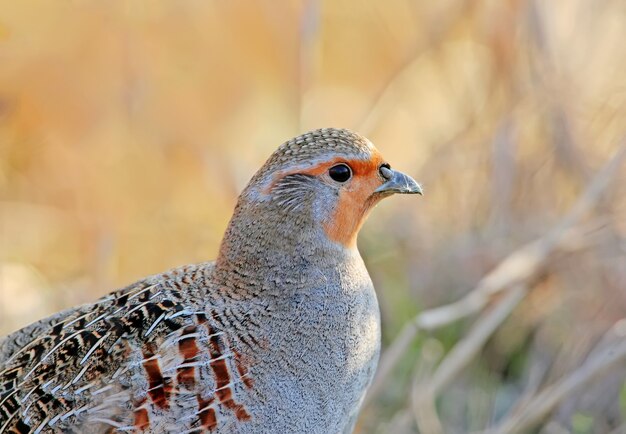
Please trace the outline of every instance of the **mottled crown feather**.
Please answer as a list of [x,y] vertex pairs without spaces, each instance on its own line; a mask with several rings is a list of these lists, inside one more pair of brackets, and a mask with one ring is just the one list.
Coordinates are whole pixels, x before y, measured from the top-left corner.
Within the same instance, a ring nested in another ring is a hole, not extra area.
[[327,128],[322,128],[305,133],[284,143],[274,152],[259,171],[257,177],[264,175],[268,172],[272,172],[313,162],[331,157],[342,156],[354,158],[368,159],[371,155],[374,146],[365,138],[347,129]]

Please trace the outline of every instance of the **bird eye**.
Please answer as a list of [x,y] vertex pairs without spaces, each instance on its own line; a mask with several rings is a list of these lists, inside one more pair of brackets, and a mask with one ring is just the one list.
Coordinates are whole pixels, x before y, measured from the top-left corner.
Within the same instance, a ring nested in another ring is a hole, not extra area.
[[342,183],[346,182],[351,178],[352,174],[350,167],[345,164],[337,164],[329,169],[329,174],[331,178],[335,181]]

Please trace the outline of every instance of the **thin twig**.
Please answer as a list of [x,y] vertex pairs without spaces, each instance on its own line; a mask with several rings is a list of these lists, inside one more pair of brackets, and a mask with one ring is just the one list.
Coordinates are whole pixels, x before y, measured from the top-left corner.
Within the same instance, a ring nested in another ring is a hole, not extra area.
[[[482,279],[474,290],[459,301],[437,308],[424,311],[407,323],[382,356],[375,378],[367,394],[364,406],[368,405],[383,389],[390,375],[419,331],[431,331],[445,326],[478,312],[486,306],[494,295],[511,284],[521,283],[530,279],[540,271],[544,262],[537,260],[536,245],[542,240],[537,240],[522,247],[512,253],[506,258],[490,273]],[[570,252],[583,249],[589,245],[587,227],[579,229],[571,229],[554,248]],[[500,288],[491,283],[493,289],[489,293],[483,288],[490,288],[486,282],[499,282]],[[573,238],[576,242],[572,243]]]
[[467,366],[489,338],[527,294],[528,287],[519,285],[506,293],[500,301],[488,312],[478,319],[469,332],[462,340],[455,345],[438,367],[433,376],[422,383],[414,384],[412,395],[421,397],[415,406],[415,420],[421,432],[428,434],[436,434],[442,432],[441,425],[435,409],[435,400],[440,391],[456,377],[461,370]]
[[467,335],[460,341],[456,344],[441,363],[430,381],[429,386],[436,396],[465,366],[466,366],[480,350],[496,329],[500,326],[513,310],[522,300],[528,292],[528,287],[521,285],[517,285],[506,293],[500,301],[495,305],[493,309],[477,320]]
[[443,427],[438,415],[435,403],[435,396],[429,389],[421,390],[417,387],[413,387],[412,397],[413,413],[414,420],[416,423],[421,434],[440,434],[444,432]]
[[386,385],[388,377],[404,354],[417,334],[419,330],[433,330],[479,312],[488,304],[494,295],[506,289],[525,282],[537,274],[545,267],[548,257],[563,246],[568,245],[567,240],[572,233],[579,234],[580,230],[571,229],[599,200],[602,193],[618,171],[626,155],[626,142],[623,141],[617,152],[597,173],[565,217],[544,236],[520,248],[509,255],[479,282],[476,288],[458,301],[441,307],[425,311],[415,317],[412,321],[408,322],[381,358],[378,371],[363,405],[368,406]]
[[537,272],[548,256],[569,236],[568,231],[573,226],[599,201],[601,193],[605,190],[626,156],[626,145],[623,144],[614,156],[599,171],[582,194],[563,219],[543,237],[522,247],[505,258],[495,269],[482,279],[474,290],[457,302],[425,312],[416,319],[419,328],[426,329],[438,328],[443,324],[449,324],[453,320],[459,319],[480,311],[489,301],[494,294],[505,289],[513,284],[525,281]]
[[560,403],[594,380],[606,374],[614,367],[626,361],[626,341],[605,351],[602,355],[593,358],[567,377],[537,394],[525,408],[503,421],[500,425],[488,432],[492,434],[503,434],[523,432],[531,428],[543,420]]
[[422,434],[437,434],[442,432],[443,428],[438,416],[435,405],[435,400],[431,399],[430,390],[421,390],[420,385],[426,383],[432,374],[443,353],[443,345],[434,339],[428,339],[424,343],[418,364],[414,372],[410,396],[412,410],[411,414]]

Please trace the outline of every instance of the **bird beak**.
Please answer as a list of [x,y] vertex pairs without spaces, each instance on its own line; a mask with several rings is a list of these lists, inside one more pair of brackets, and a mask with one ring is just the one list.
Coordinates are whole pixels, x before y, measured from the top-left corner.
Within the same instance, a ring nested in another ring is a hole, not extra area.
[[387,181],[375,190],[375,193],[387,193],[392,194],[396,193],[403,194],[418,194],[422,195],[423,193],[421,186],[411,177],[403,173],[386,167],[381,167],[381,174]]

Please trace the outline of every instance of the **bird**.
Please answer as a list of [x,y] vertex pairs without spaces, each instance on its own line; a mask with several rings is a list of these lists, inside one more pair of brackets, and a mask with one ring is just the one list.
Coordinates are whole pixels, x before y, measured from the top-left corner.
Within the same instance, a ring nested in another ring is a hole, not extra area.
[[396,194],[422,194],[422,188],[413,178],[392,168],[369,140],[347,129],[323,128],[297,136],[279,146],[241,192],[215,261],[183,266],[142,279],[94,302],[57,313],[0,339],[0,433],[242,433],[348,433],[353,431],[358,412],[375,371],[380,351],[380,315],[375,289],[357,247],[357,235],[368,214],[381,199]]

